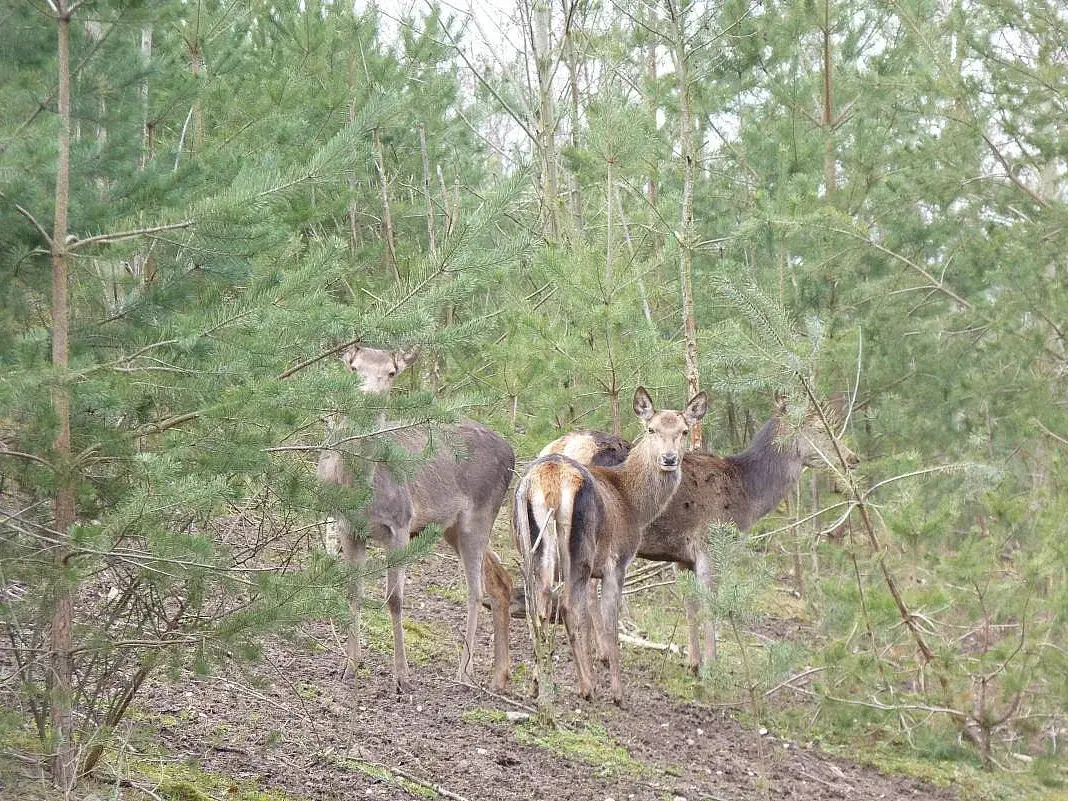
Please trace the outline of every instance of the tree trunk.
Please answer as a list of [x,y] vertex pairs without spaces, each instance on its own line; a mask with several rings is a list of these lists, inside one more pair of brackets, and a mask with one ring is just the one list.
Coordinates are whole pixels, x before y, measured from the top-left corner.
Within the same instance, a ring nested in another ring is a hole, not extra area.
[[373,137],[375,166],[380,186],[380,195],[382,206],[382,217],[383,235],[386,246],[384,256],[391,267],[395,281],[400,284],[401,280],[396,256],[394,227],[389,203],[388,186],[384,166],[384,154],[379,129],[375,127]]
[[620,224],[625,242],[628,248],[632,264],[635,266],[635,274],[644,318],[651,328],[655,328],[649,304],[643,275],[635,251],[623,207],[621,196],[617,191],[615,199],[616,207],[619,213]]
[[[574,44],[573,27],[576,0],[565,1],[565,16],[567,20],[563,44],[568,73],[571,106],[570,143],[573,148],[579,148],[578,130],[580,117],[580,104],[578,58]],[[571,225],[576,237],[580,237],[584,230],[583,198],[581,184],[573,172],[568,171]]]
[[[153,46],[153,27],[149,25],[142,29],[140,47],[141,64],[146,73],[141,81],[140,93],[142,109],[142,145],[138,165],[140,171],[145,170],[155,154],[155,126],[150,117],[149,95],[150,89],[148,78]],[[135,274],[141,274],[144,286],[152,284],[155,278],[156,266],[154,255],[154,246],[151,241],[143,250],[135,254],[133,258]]]
[[530,20],[531,38],[538,85],[538,120],[537,141],[541,182],[541,226],[543,235],[548,241],[555,242],[560,234],[557,216],[558,184],[555,147],[555,116],[551,83],[552,65],[550,41],[551,10],[548,0],[534,0]]
[[59,540],[52,553],[55,572],[51,629],[50,666],[51,671],[50,698],[52,732],[56,741],[52,772],[55,783],[68,793],[77,778],[72,701],[72,659],[73,587],[66,573],[70,551],[67,538],[75,520],[75,489],[71,458],[70,394],[66,372],[69,356],[69,265],[67,247],[70,175],[71,114],[69,49],[70,31],[70,11],[65,0],[58,0],[56,7],[58,50],[58,76],[57,109],[60,124],[57,157],[54,224],[51,247],[52,283],[52,362],[58,378],[52,393],[52,405],[58,429],[54,445],[55,487],[53,528]]
[[[650,119],[655,127],[658,118],[659,102],[657,63],[657,43],[650,37],[646,54],[647,78],[651,91],[646,97]],[[651,221],[655,220],[655,212],[659,198],[658,191],[658,172],[655,162],[651,168],[648,178],[646,191]],[[653,225],[653,235],[652,244],[654,255],[653,263],[659,265],[661,261],[664,241],[658,226]],[[643,5],[642,15],[647,13]]]
[[422,162],[423,182],[423,190],[427,219],[427,226],[429,250],[433,253],[437,250],[435,226],[435,216],[431,192],[431,183],[428,150],[425,124],[419,124],[420,149]]
[[606,268],[605,277],[607,286],[611,287],[614,273],[614,235],[613,227],[614,205],[613,201],[614,191],[614,155],[609,152],[606,167]]
[[830,11],[831,0],[825,0],[823,34],[823,115],[822,122],[824,141],[824,175],[826,198],[832,199],[837,188],[836,154],[834,145],[833,130],[835,123],[832,68]]
[[[680,261],[680,283],[681,287],[686,378],[690,397],[700,392],[700,383],[692,277],[692,255],[695,238],[693,211],[693,197],[696,166],[696,157],[690,106],[688,56],[686,49],[686,30],[683,6],[675,6],[674,0],[665,0],[669,15],[675,24],[675,33],[673,45],[679,97],[680,115],[680,146],[683,168],[683,189],[681,214]],[[700,423],[691,426],[691,448],[698,448],[702,440]]]

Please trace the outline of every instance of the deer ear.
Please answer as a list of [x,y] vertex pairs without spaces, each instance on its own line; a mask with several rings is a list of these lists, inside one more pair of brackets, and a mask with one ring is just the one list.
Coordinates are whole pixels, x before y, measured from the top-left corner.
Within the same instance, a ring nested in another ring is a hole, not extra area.
[[851,397],[848,392],[840,391],[836,391],[828,398],[826,406],[829,411],[838,419],[843,419],[850,409]]
[[787,398],[786,393],[780,390],[776,390],[774,394],[774,399],[776,411],[780,415],[785,414],[787,407]]
[[655,413],[653,403],[648,393],[644,387],[640,386],[636,389],[633,401],[633,410],[637,417],[645,421],[650,420]]
[[706,393],[702,391],[693,397],[689,402],[683,412],[683,415],[688,424],[692,426],[704,418],[707,412],[707,397]]
[[395,352],[394,357],[398,372],[402,371],[408,367],[419,357],[419,346],[414,346],[410,348],[396,353]]
[[339,355],[338,357],[345,365],[351,369],[352,362],[356,357],[360,350],[360,345],[353,344],[344,349]]

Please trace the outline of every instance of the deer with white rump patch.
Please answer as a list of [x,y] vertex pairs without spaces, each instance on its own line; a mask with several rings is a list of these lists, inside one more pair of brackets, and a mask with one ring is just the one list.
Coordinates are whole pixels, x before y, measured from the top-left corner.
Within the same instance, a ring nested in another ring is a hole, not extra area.
[[[362,582],[360,575],[366,559],[366,539],[354,532],[353,515],[363,515],[369,524],[369,536],[392,553],[403,548],[430,523],[442,526],[445,539],[459,555],[464,570],[468,591],[466,632],[458,671],[459,681],[473,682],[472,660],[479,612],[484,592],[490,596],[494,625],[494,664],[491,686],[499,690],[507,682],[509,662],[508,634],[511,579],[489,546],[491,530],[514,473],[515,454],[507,441],[489,429],[470,420],[434,431],[441,440],[433,454],[404,481],[397,479],[383,462],[374,464],[371,475],[372,499],[365,509],[337,514],[335,521],[344,554],[357,573],[349,593],[351,619],[347,649],[346,675],[353,675],[361,659],[359,637]],[[340,355],[347,368],[361,377],[364,393],[387,393],[398,375],[415,360],[415,351],[397,352],[353,345]],[[398,691],[411,690],[401,617],[405,574],[403,565],[387,570],[387,604],[391,615],[394,645],[394,678]],[[322,481],[352,487],[358,479],[344,459],[342,450],[337,445],[321,452],[316,473]],[[409,453],[418,454],[426,449],[431,438],[425,426],[403,428],[388,435]],[[385,427],[384,415],[377,427]]]
[[[859,463],[858,457],[827,429],[827,420],[834,420],[839,410],[829,406],[823,414],[810,407],[798,429],[789,424],[785,400],[779,397],[775,415],[766,421],[743,452],[723,457],[707,452],[687,452],[682,461],[680,486],[660,515],[645,528],[636,554],[645,559],[674,562],[695,572],[699,588],[710,597],[715,592],[715,578],[707,540],[709,523],[733,523],[743,532],[772,510],[796,486],[804,466],[824,465],[832,468],[841,462],[850,467]],[[628,442],[605,432],[584,430],[568,433],[544,447],[539,456],[562,454],[587,464],[614,464],[632,447]],[[684,602],[689,626],[689,668],[698,672],[703,659],[716,660],[715,622],[699,620],[697,600],[691,597]],[[601,643],[602,654],[610,644],[607,640]]]
[[682,412],[670,410],[656,411],[646,390],[640,386],[634,394],[633,411],[646,425],[646,434],[633,446],[622,463],[612,467],[585,466],[563,455],[550,455],[534,461],[516,487],[513,512],[513,534],[534,591],[530,612],[547,622],[553,583],[558,579],[563,582],[563,611],[578,677],[578,691],[584,698],[591,698],[595,684],[588,640],[592,621],[587,588],[592,577],[603,580],[600,615],[608,632],[607,647],[613,701],[623,704],[617,624],[625,572],[635,556],[644,527],[659,515],[679,486],[685,434],[704,416],[708,405],[704,392],[693,397]]

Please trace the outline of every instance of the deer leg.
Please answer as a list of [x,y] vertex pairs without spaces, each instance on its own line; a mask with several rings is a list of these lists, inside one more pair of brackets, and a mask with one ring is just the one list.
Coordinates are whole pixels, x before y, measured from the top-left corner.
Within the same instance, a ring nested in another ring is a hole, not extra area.
[[618,706],[623,706],[623,694],[621,677],[620,654],[618,631],[618,621],[626,566],[617,563],[606,565],[601,582],[601,608],[606,638],[607,653],[611,677],[611,692],[614,703]]
[[[405,568],[401,565],[387,570],[387,592],[386,601],[391,617],[394,645],[394,672],[395,686],[398,693],[409,693],[413,688],[409,676],[409,668],[406,656],[402,619],[402,611],[405,576]],[[407,530],[392,530],[387,539],[387,548],[391,553],[407,546],[410,538]]]
[[360,643],[360,625],[363,591],[363,569],[366,562],[366,540],[355,535],[349,522],[343,517],[339,517],[335,521],[337,535],[340,541],[342,551],[353,572],[348,594],[348,603],[350,614],[348,638],[344,674],[344,679],[354,679],[358,668],[362,663],[362,655]]
[[596,661],[607,662],[608,656],[607,634],[598,591],[601,582],[597,579],[591,579],[588,585],[588,607],[591,611],[591,626],[593,634],[594,657]]
[[699,671],[701,662],[700,629],[697,598],[689,594],[684,600],[684,608],[686,613],[689,645],[688,644],[687,667],[696,675]]
[[458,551],[464,571],[467,587],[467,613],[465,634],[457,676],[458,682],[474,683],[473,658],[478,621],[479,609],[483,596],[483,557],[486,546],[475,533],[476,528],[470,519],[461,521],[446,532],[446,539]]
[[496,554],[488,549],[483,556],[483,581],[486,592],[491,597],[494,634],[494,653],[493,674],[490,686],[492,690],[499,692],[505,688],[509,678],[510,665],[509,642],[509,630],[511,613],[512,585],[511,578]]
[[591,616],[588,604],[588,577],[575,576],[568,580],[565,586],[563,607],[565,624],[572,650],[578,682],[579,695],[588,700],[592,698],[595,682],[590,656],[588,636],[590,632]]

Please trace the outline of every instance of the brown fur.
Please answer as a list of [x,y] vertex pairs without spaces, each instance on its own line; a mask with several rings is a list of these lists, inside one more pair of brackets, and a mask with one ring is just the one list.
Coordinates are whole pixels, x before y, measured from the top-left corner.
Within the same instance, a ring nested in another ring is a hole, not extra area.
[[[679,488],[660,515],[645,528],[636,554],[642,558],[674,562],[696,573],[700,587],[709,594],[715,592],[715,579],[707,544],[707,529],[710,523],[733,523],[743,532],[774,508],[796,484],[804,466],[824,463],[820,453],[833,459],[834,447],[824,430],[819,415],[810,414],[799,431],[792,433],[784,419],[785,407],[766,422],[745,451],[725,458],[704,451],[684,454]],[[686,604],[690,638],[688,662],[695,671],[700,667],[703,655],[715,660],[715,633],[712,621],[698,622],[697,603],[691,599]],[[545,449],[570,455],[590,453],[594,443],[613,450],[619,447],[618,438],[602,432],[582,431],[569,434],[547,445]],[[857,456],[839,442],[843,457],[850,466],[857,464]]]
[[[594,684],[588,641],[591,626],[606,645],[611,676],[613,701],[622,705],[618,639],[618,616],[624,575],[637,550],[643,527],[657,516],[677,489],[680,478],[680,452],[687,429],[703,417],[707,405],[703,392],[692,399],[683,412],[654,410],[645,389],[639,387],[634,400],[634,412],[647,423],[647,435],[632,448],[624,461],[615,467],[587,467],[565,456],[552,454],[539,458],[530,467],[517,486],[513,513],[513,530],[526,572],[535,588],[531,613],[547,621],[553,581],[559,576],[564,585],[562,606],[575,662],[580,695],[591,697]],[[591,615],[588,588],[591,577],[602,579],[601,610]]]
[[[365,510],[338,514],[335,521],[345,556],[354,567],[355,579],[350,591],[351,622],[348,641],[346,673],[352,675],[360,661],[359,624],[362,593],[362,572],[366,557],[366,540],[355,533],[355,515],[363,515],[369,525],[369,536],[392,552],[400,549],[432,523],[442,526],[445,539],[460,556],[468,586],[468,610],[465,637],[458,672],[459,681],[473,682],[472,659],[478,614],[484,592],[492,599],[494,630],[494,665],[491,686],[499,690],[507,682],[509,663],[508,634],[511,579],[498,558],[489,548],[491,530],[514,471],[514,453],[506,440],[482,425],[469,421],[435,430],[437,450],[404,481],[398,480],[384,464],[375,464],[371,474],[372,498]],[[387,392],[397,374],[409,365],[414,353],[399,354],[372,348],[347,349],[341,358],[347,366],[361,375],[365,385]],[[403,565],[387,570],[387,603],[391,615],[394,640],[394,676],[398,690],[410,689],[401,618],[405,574]],[[322,451],[317,470],[320,480],[351,487],[357,479],[336,447]],[[425,451],[430,434],[425,428],[410,428],[392,434],[395,442],[413,455]]]

